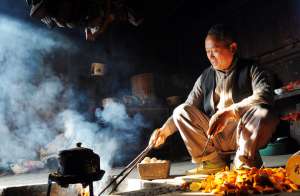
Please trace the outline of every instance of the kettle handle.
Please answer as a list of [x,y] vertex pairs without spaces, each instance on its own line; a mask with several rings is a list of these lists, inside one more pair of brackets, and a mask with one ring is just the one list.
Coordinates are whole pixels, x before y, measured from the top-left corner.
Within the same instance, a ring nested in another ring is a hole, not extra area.
[[80,142],[79,141],[76,145],[77,147],[81,147],[82,143]]

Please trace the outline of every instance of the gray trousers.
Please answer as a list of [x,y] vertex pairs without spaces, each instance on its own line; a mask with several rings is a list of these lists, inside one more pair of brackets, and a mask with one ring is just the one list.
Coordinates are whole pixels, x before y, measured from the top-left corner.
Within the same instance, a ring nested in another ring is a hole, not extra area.
[[275,114],[265,107],[257,106],[252,107],[237,121],[232,121],[227,124],[224,130],[213,138],[208,145],[205,155],[200,157],[205,145],[207,138],[206,132],[209,125],[209,119],[205,114],[195,107],[187,104],[181,104],[173,111],[173,119],[176,126],[179,131],[188,151],[191,156],[194,163],[199,163],[200,161],[211,160],[218,158],[227,152],[235,152],[237,157],[243,156],[250,160],[254,160],[258,150],[267,144],[276,128],[279,120]]

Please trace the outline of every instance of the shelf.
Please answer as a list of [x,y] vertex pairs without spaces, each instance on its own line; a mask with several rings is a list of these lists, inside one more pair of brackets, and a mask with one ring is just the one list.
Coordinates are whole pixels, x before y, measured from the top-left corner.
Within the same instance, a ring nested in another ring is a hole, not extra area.
[[275,101],[284,99],[294,97],[300,96],[300,89],[298,89],[290,92],[284,93],[280,95],[275,95]]

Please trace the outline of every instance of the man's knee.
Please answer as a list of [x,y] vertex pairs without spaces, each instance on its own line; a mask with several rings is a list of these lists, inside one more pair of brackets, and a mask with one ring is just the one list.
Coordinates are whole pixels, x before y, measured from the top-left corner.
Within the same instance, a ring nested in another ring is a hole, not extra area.
[[[273,107],[263,106],[265,105],[260,105],[258,106],[257,107],[257,115],[258,117],[259,115],[262,126],[261,124],[262,129],[266,129],[265,132],[268,131],[273,134],[275,132],[276,128],[279,123],[280,120],[279,119],[278,113],[276,111]],[[271,134],[270,137],[271,139]]]
[[271,138],[273,133],[274,133],[279,122],[279,120],[278,116],[273,108],[266,106],[262,105],[258,105],[253,107],[245,113],[245,114],[242,120],[245,120],[245,125],[248,129],[257,133],[258,137],[258,141],[257,148],[261,148],[266,145]]
[[173,112],[173,118],[175,121],[181,119],[182,119],[182,117],[186,116],[190,113],[191,113],[192,110],[196,108],[195,107],[184,103],[180,105],[175,108]]
[[244,116],[248,116],[247,113],[252,113],[252,111],[255,111],[253,115],[254,118],[258,118],[261,119],[262,122],[269,122],[271,121],[273,123],[279,121],[278,116],[275,110],[271,106],[263,105],[257,105],[252,107],[246,112]]
[[255,113],[255,117],[257,117],[263,119],[267,118],[270,114],[270,109],[262,105],[256,105],[258,106],[254,106]]

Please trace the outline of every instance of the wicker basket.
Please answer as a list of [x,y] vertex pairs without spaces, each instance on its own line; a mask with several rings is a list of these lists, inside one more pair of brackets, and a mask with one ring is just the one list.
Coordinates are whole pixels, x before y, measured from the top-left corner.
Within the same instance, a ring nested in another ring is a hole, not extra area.
[[146,180],[160,179],[164,179],[169,177],[170,169],[170,163],[171,162],[167,161],[163,163],[139,163],[137,166],[139,174],[141,179]]

